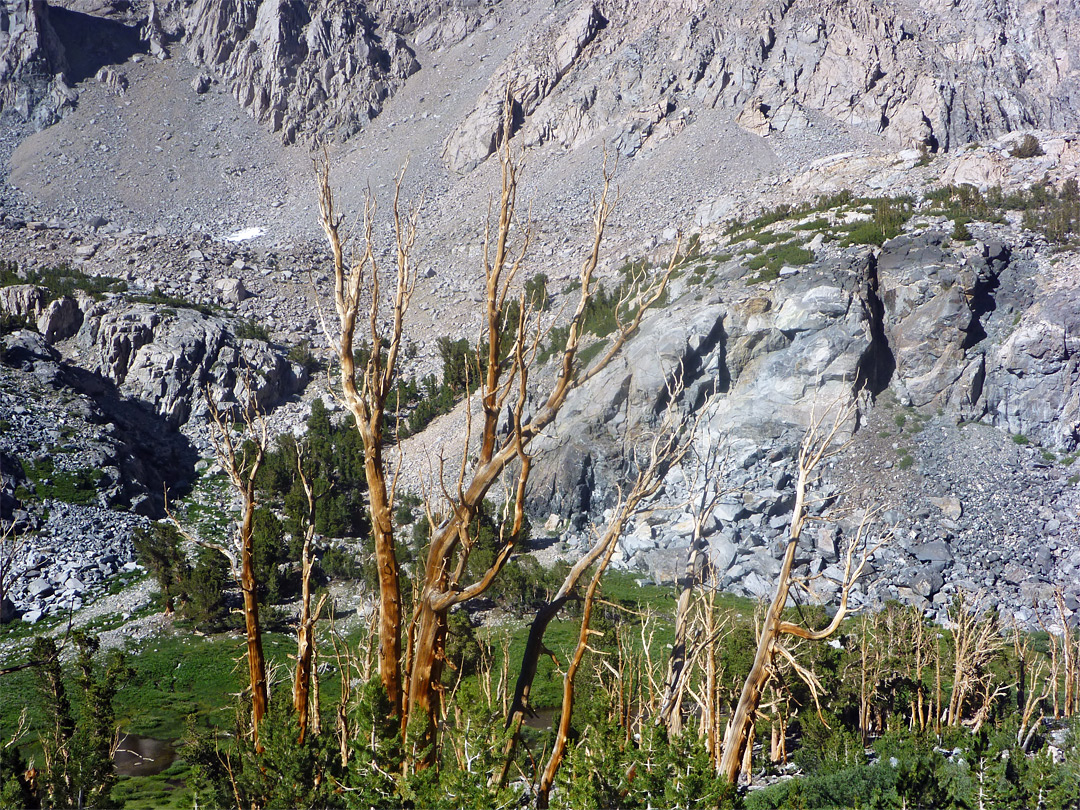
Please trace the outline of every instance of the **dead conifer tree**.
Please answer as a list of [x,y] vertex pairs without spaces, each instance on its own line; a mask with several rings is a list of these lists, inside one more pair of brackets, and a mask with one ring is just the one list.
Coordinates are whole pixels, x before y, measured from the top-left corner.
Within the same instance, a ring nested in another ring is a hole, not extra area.
[[1049,688],[1053,703],[1053,716],[1068,718],[1080,712],[1080,632],[1075,638],[1069,624],[1063,591],[1059,588],[1055,590],[1054,599],[1057,616],[1056,627],[1051,630],[1039,617],[1039,623],[1042,630],[1047,633],[1050,658]]
[[[339,360],[344,401],[361,435],[365,452],[365,470],[379,589],[379,675],[395,715],[402,716],[401,660],[401,607],[400,578],[392,525],[393,494],[383,453],[386,406],[396,377],[398,356],[401,350],[405,316],[415,285],[416,276],[410,260],[420,209],[404,220],[399,207],[401,175],[396,183],[392,209],[396,248],[396,266],[393,310],[388,327],[381,320],[381,268],[373,240],[376,205],[369,195],[363,214],[363,244],[353,257],[345,256],[349,235],[342,232],[343,217],[337,210],[330,178],[331,164],[327,152],[317,164],[320,219],[332,253],[334,284],[334,301],[339,323],[338,333],[333,335],[324,320],[323,328]],[[364,316],[365,295],[367,299],[367,338],[371,346],[366,365],[357,375],[355,352],[359,320]]]
[[855,538],[848,544],[837,610],[828,625],[818,630],[810,630],[781,618],[794,580],[792,573],[797,546],[808,520],[807,495],[822,463],[844,449],[836,440],[843,427],[854,415],[855,403],[835,410],[831,428],[823,430],[823,417],[813,416],[800,447],[795,501],[787,545],[773,598],[763,620],[753,663],[741,690],[739,700],[726,727],[720,771],[733,785],[748,768],[755,717],[758,711],[764,687],[773,675],[775,657],[783,657],[809,686],[815,699],[820,688],[812,673],[798,665],[791,653],[781,642],[785,635],[813,641],[824,640],[836,632],[847,613],[851,589],[861,575],[870,556],[878,546],[869,547],[866,536],[869,519],[864,517]]
[[[393,493],[383,453],[383,421],[403,340],[404,318],[416,281],[410,257],[420,218],[416,212],[405,222],[399,212],[400,177],[392,206],[396,238],[396,283],[392,315],[385,327],[380,316],[380,264],[372,242],[375,205],[369,200],[363,216],[363,244],[348,261],[342,216],[336,209],[326,154],[318,168],[320,219],[331,248],[338,329],[333,333],[323,325],[340,362],[344,399],[363,440],[379,582],[379,673],[415,762],[420,768],[435,760],[448,613],[453,607],[484,594],[512,555],[523,522],[525,497],[532,461],[528,448],[533,439],[554,421],[570,392],[597,375],[618,354],[639,325],[644,312],[662,296],[676,260],[656,282],[635,284],[616,308],[617,326],[606,351],[584,372],[577,357],[589,300],[596,290],[603,235],[613,205],[608,171],[593,216],[593,237],[579,275],[580,289],[554,381],[531,414],[525,408],[541,335],[538,316],[524,295],[519,297],[516,323],[507,317],[511,287],[520,274],[531,239],[529,226],[514,231],[519,168],[506,141],[500,145],[501,187],[485,234],[483,256],[484,288],[479,387],[480,425],[476,443],[466,442],[455,487],[444,489],[445,506],[429,510],[445,516],[434,525],[426,556],[416,573],[418,596],[410,629],[407,655],[402,653],[402,603],[391,516]],[[467,564],[474,542],[470,528],[491,488],[512,470],[515,476],[507,506],[500,545],[492,563],[472,581],[466,581]],[[352,352],[365,301],[368,333],[372,349],[366,367],[357,373]],[[505,430],[499,431],[502,414],[509,414]]]
[[[578,587],[595,564],[594,579],[599,582],[627,522],[655,492],[662,479],[662,474],[685,455],[689,448],[693,430],[684,430],[676,411],[677,405],[671,404],[665,412],[663,425],[650,444],[650,460],[639,470],[632,487],[619,501],[613,517],[586,554],[573,564],[553,597],[538,609],[533,619],[519,669],[512,701],[506,714],[505,728],[512,730],[504,753],[503,767],[493,782],[502,788],[508,776],[525,717],[532,712],[529,700],[540,659],[546,655],[556,660],[554,654],[544,645],[544,637],[548,627],[566,603],[577,596]],[[582,620],[582,627],[587,629],[591,603]],[[572,677],[563,687],[570,690],[572,699]],[[558,767],[557,762],[552,771],[552,779]]]
[[973,604],[963,591],[959,591],[951,612],[952,626],[952,689],[942,719],[946,725],[959,726],[971,708],[969,699],[978,698],[979,704],[969,725],[981,725],[992,701],[1003,694],[1002,689],[991,689],[992,677],[987,664],[1001,652],[1005,645],[996,615],[980,610],[978,595]]
[[240,514],[230,543],[209,540],[187,530],[165,506],[170,519],[185,538],[200,545],[217,551],[225,557],[242,593],[250,690],[252,703],[252,729],[254,745],[259,749],[259,726],[267,710],[268,695],[266,665],[262,644],[255,566],[254,535],[254,518],[257,507],[256,478],[265,456],[269,442],[267,425],[262,410],[257,406],[250,369],[245,372],[243,385],[246,391],[246,398],[241,410],[244,428],[238,433],[237,415],[234,408],[221,408],[206,388],[204,394],[210,419],[211,439],[218,461],[229,480],[240,502]]
[[721,492],[716,484],[720,479],[718,447],[708,440],[696,469],[695,481],[702,486],[692,509],[694,527],[686,564],[680,583],[680,591],[675,614],[675,636],[668,662],[661,707],[656,719],[670,734],[677,735],[681,730],[682,701],[688,683],[689,665],[700,651],[701,645],[715,641],[710,634],[696,646],[689,637],[691,604],[694,593],[708,564],[706,557],[707,544],[704,528],[719,500]]
[[298,477],[305,495],[307,511],[304,517],[304,535],[301,553],[301,598],[300,615],[297,627],[297,651],[293,687],[293,702],[299,726],[298,743],[304,744],[309,722],[309,715],[313,712],[316,718],[318,711],[316,684],[315,705],[309,707],[309,699],[312,695],[313,663],[315,648],[314,626],[326,601],[326,593],[321,596],[313,612],[311,605],[311,576],[313,565],[312,547],[315,533],[316,497],[312,481],[304,467],[305,446],[298,443],[296,447]]
[[[667,471],[685,456],[693,430],[686,431],[677,414],[677,405],[673,402],[667,409],[664,423],[650,444],[647,458],[640,467],[628,492],[620,497],[611,520],[586,558],[590,562],[582,566],[580,561],[570,573],[560,589],[567,596],[588,568],[595,565],[584,598],[577,642],[563,677],[563,691],[559,722],[552,751],[541,774],[536,793],[537,808],[547,808],[551,789],[566,752],[575,693],[575,678],[589,645],[590,635],[597,632],[590,628],[591,615],[597,598],[602,578],[612,558],[627,521],[658,491]],[[535,662],[530,669],[535,673]]]

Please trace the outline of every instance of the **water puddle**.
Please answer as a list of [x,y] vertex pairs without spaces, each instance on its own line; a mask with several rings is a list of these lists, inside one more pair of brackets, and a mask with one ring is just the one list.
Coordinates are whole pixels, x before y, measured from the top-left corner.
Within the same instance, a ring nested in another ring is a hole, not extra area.
[[171,742],[159,740],[155,738],[131,734],[123,734],[120,739],[114,758],[117,775],[122,776],[143,776],[159,774],[167,769],[177,757]]

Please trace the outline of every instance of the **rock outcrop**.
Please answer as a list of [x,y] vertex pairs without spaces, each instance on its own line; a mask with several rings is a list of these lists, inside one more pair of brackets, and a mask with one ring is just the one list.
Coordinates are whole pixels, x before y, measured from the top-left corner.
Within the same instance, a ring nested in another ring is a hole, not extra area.
[[347,139],[379,112],[386,97],[419,66],[404,38],[391,29],[381,28],[363,5],[336,0],[198,0],[191,7],[187,21],[186,52],[193,63],[213,71],[250,113],[268,124],[289,144],[301,136],[325,136]]
[[519,48],[495,73],[473,109],[447,139],[442,155],[452,170],[462,173],[471,170],[492,153],[503,134],[507,101],[511,104],[510,125],[515,132],[525,117],[532,114],[551,93],[562,78],[569,72],[583,52],[607,21],[592,0],[588,0],[576,8],[565,21],[553,25],[535,40]]
[[33,285],[14,285],[0,289],[0,311],[25,319],[34,324],[41,335],[51,344],[75,335],[82,323],[82,313],[76,301],[68,295],[54,298],[44,289]]
[[66,52],[50,20],[49,7],[45,0],[5,0],[0,6],[0,112],[10,112],[39,129],[53,124],[77,102],[78,95],[67,83],[65,75],[69,68]]
[[[623,538],[620,564],[638,568],[659,582],[678,576],[694,526],[687,509],[708,485],[727,492],[703,525],[720,586],[760,598],[770,594],[793,505],[794,457],[811,415],[858,391],[865,391],[857,421],[844,427],[851,446],[815,485],[815,514],[843,497],[845,508],[884,507],[894,540],[874,560],[882,585],[860,591],[858,602],[898,598],[943,615],[956,588],[991,587],[1024,623],[1033,620],[1029,604],[1080,573],[1080,552],[1064,539],[1080,522],[1074,512],[1077,495],[1056,455],[1075,451],[1080,437],[1077,408],[1080,368],[1071,338],[1080,327],[1075,278],[1067,267],[1047,278],[1045,259],[1028,244],[994,240],[969,244],[951,242],[941,230],[930,229],[886,241],[882,249],[822,247],[814,264],[765,285],[745,286],[739,259],[723,258],[706,290],[690,287],[680,299],[646,321],[621,358],[588,385],[572,394],[551,433],[537,440],[533,509],[582,529],[615,502],[634,437],[647,434],[673,380],[683,385],[681,408],[697,415],[701,449],[721,448],[722,466],[703,477],[698,456],[670,473],[657,509]],[[850,540],[859,520],[849,518],[817,529],[799,563],[802,573],[824,573],[818,595],[828,600],[841,573],[836,550]]]
[[[1077,64],[1080,12],[1065,0],[1028,3],[963,0],[957,4],[862,0],[711,0],[611,3],[587,0],[574,6],[552,5],[494,70],[442,145],[445,162],[455,172],[467,172],[488,156],[501,132],[506,88],[512,87],[512,129],[523,130],[530,145],[553,141],[569,149],[601,135],[627,158],[678,133],[690,122],[694,108],[727,109],[744,128],[763,136],[773,132],[797,133],[823,122],[881,138],[894,147],[946,150],[1022,128],[1069,129],[1080,120],[1080,71]],[[437,0],[349,2],[342,0],[210,0],[151,2],[137,13],[92,0],[74,6],[85,21],[124,18],[143,49],[163,59],[176,39],[191,61],[225,84],[243,107],[289,142],[310,137],[349,138],[380,113],[387,98],[420,68],[413,47],[436,51],[456,45],[483,28],[496,30],[521,8],[508,0],[494,8]],[[7,0],[0,10],[0,106],[44,127],[76,101],[68,64],[75,59],[56,34],[44,0]]]
[[[188,481],[196,458],[187,441],[144,404],[124,399],[108,381],[70,364],[39,334],[23,329],[5,336],[0,351],[0,373],[7,391],[22,391],[24,398],[5,392],[2,403],[6,426],[0,445],[0,453],[4,453],[4,478],[24,487],[39,501],[50,496],[52,481],[41,481],[41,489],[22,474],[22,467],[48,463],[48,478],[63,474],[73,475],[94,493],[82,499],[95,505],[157,516],[161,514],[163,485]],[[38,528],[39,517],[5,495],[0,501],[0,521],[24,531]],[[20,460],[9,466],[8,458]]]
[[1026,437],[1045,447],[1072,451],[1080,444],[1080,350],[1075,337],[1080,321],[1080,291],[1074,288],[1061,290],[1054,298],[1040,301],[1021,316],[1016,328],[987,360],[985,389],[986,411],[993,423],[1016,435]]
[[205,390],[221,408],[238,408],[249,401],[249,392],[258,407],[266,410],[299,389],[307,376],[303,368],[291,366],[280,351],[259,340],[237,339],[224,320],[187,309],[170,310],[143,304],[105,303],[92,306],[85,314],[84,323],[76,338],[84,368],[113,382],[121,392],[147,404],[175,428],[198,416],[206,417],[207,407],[204,397]]
[[[798,0],[702,0],[689,4],[638,2],[592,6],[605,24],[583,23],[588,13],[570,17],[566,55],[591,42],[590,56],[555,92],[554,84],[565,77],[533,67],[550,61],[536,56],[536,43],[524,46],[496,71],[491,83],[446,143],[445,156],[450,167],[461,172],[475,166],[501,128],[500,102],[508,82],[515,88],[515,128],[523,128],[532,144],[553,140],[569,148],[601,132],[628,157],[643,146],[678,133],[693,105],[731,110],[743,127],[763,137],[775,131],[797,133],[825,120],[857,132],[881,136],[894,147],[945,150],[1024,127],[1069,128],[1077,126],[1080,92],[1076,59],[1080,13],[1068,3],[990,4],[969,0],[960,4],[911,5],[852,0],[822,4]],[[550,51],[553,38],[546,30],[536,37]]]

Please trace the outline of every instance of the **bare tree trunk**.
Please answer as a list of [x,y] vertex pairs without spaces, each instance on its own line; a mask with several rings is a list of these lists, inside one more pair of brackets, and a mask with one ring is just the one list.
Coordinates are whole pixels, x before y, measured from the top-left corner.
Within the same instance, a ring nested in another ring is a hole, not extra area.
[[704,545],[701,529],[702,517],[700,513],[695,520],[694,532],[682,581],[682,587],[676,607],[675,637],[669,659],[663,699],[657,720],[672,736],[681,733],[681,707],[687,672],[687,636],[690,606]]
[[[297,472],[307,500],[307,512],[305,519],[304,537],[301,554],[301,607],[297,630],[297,650],[293,689],[293,703],[299,725],[298,744],[304,744],[308,726],[309,712],[309,692],[311,686],[314,624],[318,611],[312,616],[310,581],[313,564],[311,548],[315,530],[315,493],[310,480],[305,472],[303,463],[304,451],[303,446],[298,444],[296,448],[297,454]],[[319,604],[321,608],[325,595]]]
[[[532,235],[528,226],[515,232],[517,168],[507,140],[497,150],[501,165],[502,190],[485,234],[483,257],[486,290],[480,345],[486,345],[487,359],[479,358],[481,427],[476,448],[467,439],[455,493],[442,490],[448,505],[446,519],[434,529],[416,599],[403,661],[400,585],[391,518],[394,496],[382,455],[382,428],[387,399],[393,388],[405,314],[416,282],[409,255],[416,233],[418,214],[403,223],[398,208],[399,179],[393,205],[397,270],[392,323],[383,327],[379,315],[379,271],[373,236],[374,204],[369,200],[364,212],[363,245],[354,261],[346,262],[340,214],[336,212],[326,153],[318,166],[320,219],[333,255],[335,288],[334,297],[339,329],[334,333],[322,325],[341,363],[343,396],[365,445],[365,463],[379,580],[379,673],[405,736],[418,768],[433,763],[440,711],[447,614],[451,608],[483,594],[511,556],[524,518],[524,502],[531,461],[528,444],[555,420],[570,391],[598,375],[621,350],[648,308],[662,297],[676,260],[656,283],[638,283],[616,308],[616,330],[605,353],[585,372],[578,367],[577,353],[589,300],[597,288],[596,273],[604,230],[613,205],[608,199],[610,176],[605,167],[605,183],[594,212],[594,238],[580,272],[581,288],[562,351],[562,361],[551,389],[534,413],[526,417],[529,376],[542,337],[537,316],[523,296],[518,299],[518,323],[505,322],[511,286],[521,269]],[[470,526],[490,490],[512,465],[520,465],[510,504],[513,528],[505,534],[494,562],[471,585],[463,581],[473,541]],[[359,381],[352,354],[362,300],[366,295],[371,354]],[[499,431],[502,414],[509,414],[509,431]],[[503,351],[512,337],[508,357]]]
[[[393,495],[387,484],[387,474],[383,454],[383,432],[386,404],[395,380],[397,358],[401,348],[404,319],[415,285],[415,273],[410,262],[410,252],[416,233],[418,210],[404,223],[399,211],[400,176],[396,185],[392,211],[396,238],[396,279],[392,322],[387,336],[380,322],[380,269],[373,246],[375,203],[369,198],[364,210],[364,247],[357,259],[350,264],[345,257],[345,238],[339,233],[343,217],[336,211],[328,155],[324,154],[322,164],[316,166],[319,183],[320,220],[332,251],[335,286],[334,300],[339,322],[339,333],[333,336],[324,321],[323,328],[339,359],[344,399],[364,443],[366,477],[379,583],[379,675],[395,716],[403,717],[401,682],[401,606],[399,572],[392,526]],[[354,352],[357,328],[364,291],[370,295],[367,312],[370,353],[358,383]]]
[[592,578],[586,592],[577,645],[572,655],[563,680],[564,684],[559,723],[552,752],[544,769],[537,787],[536,801],[538,810],[546,810],[549,805],[549,795],[557,772],[564,758],[569,732],[573,708],[575,678],[588,645],[591,616],[601,578],[614,552],[619,534],[614,532],[607,546],[604,556]]
[[[675,636],[668,662],[662,704],[656,720],[672,735],[680,734],[682,724],[681,707],[688,676],[688,661],[694,657],[696,650],[688,650],[688,630],[691,601],[700,576],[708,564],[705,558],[706,542],[704,535],[704,524],[711,514],[719,499],[719,489],[714,482],[720,475],[715,446],[711,442],[702,460],[702,467],[698,477],[702,485],[700,499],[694,508],[694,529],[685,567],[680,584],[681,588],[675,611]],[[712,403],[708,401],[702,410],[708,411]],[[712,634],[706,634],[711,643]]]
[[243,535],[243,546],[241,558],[241,588],[243,596],[246,639],[250,684],[252,695],[252,716],[255,745],[259,748],[259,737],[258,730],[267,709],[266,665],[262,647],[257,594],[257,585],[254,573],[254,560],[250,516],[245,516]]
[[[720,763],[721,755],[721,744],[719,726],[718,685],[716,645],[709,645],[707,651],[705,679],[705,709],[703,713],[707,731],[706,740],[711,762],[718,768]],[[708,635],[712,636],[715,618],[713,593],[711,591],[707,607],[708,612],[706,616],[706,631]]]
[[435,609],[427,602],[422,602],[416,626],[414,654],[411,663],[411,676],[409,690],[409,717],[421,718],[416,737],[410,739],[413,760],[421,767],[434,763],[437,752],[435,748],[439,713],[441,708],[441,681],[445,658],[438,653],[444,649],[447,627],[446,614]]
[[[773,673],[773,659],[779,653],[795,666],[794,660],[779,642],[783,634],[811,640],[826,639],[837,630],[847,612],[850,590],[861,574],[872,551],[863,545],[860,559],[856,565],[853,558],[858,546],[865,543],[864,533],[869,515],[861,523],[857,537],[848,545],[839,606],[830,623],[822,630],[812,631],[782,620],[782,614],[792,583],[792,569],[799,539],[806,522],[806,497],[814,472],[824,460],[838,452],[832,445],[843,424],[853,415],[854,405],[836,410],[831,429],[826,435],[820,432],[820,420],[814,418],[802,442],[799,456],[796,495],[789,538],[773,598],[763,622],[753,663],[741,690],[739,700],[730,718],[725,732],[720,771],[732,784],[736,783],[750,754],[754,723],[763,690]],[[817,685],[811,674],[796,665],[796,671],[807,683],[816,699]]]
[[213,427],[211,437],[217,457],[241,501],[241,516],[231,543],[208,541],[185,530],[165,508],[172,522],[187,539],[220,552],[228,560],[231,572],[242,592],[250,688],[252,699],[252,730],[255,747],[260,751],[259,726],[267,710],[268,694],[266,678],[266,665],[262,647],[257,593],[258,583],[255,575],[253,525],[257,502],[255,481],[269,445],[265,417],[257,405],[250,381],[245,386],[248,392],[243,413],[250,431],[251,446],[237,443],[233,436],[234,417],[230,411],[223,412],[213,400],[207,388],[204,393]]
[[[739,700],[726,728],[724,739],[720,771],[732,784],[736,783],[743,765],[744,753],[748,745],[752,744],[753,724],[763,689],[772,675],[772,660],[775,653],[774,646],[780,635],[781,614],[789,592],[791,570],[803,522],[797,517],[793,522],[791,538],[788,543],[778,581],[777,588],[763,623],[754,660],[741,691]],[[796,515],[800,515],[804,500],[805,484],[805,475],[800,469],[800,482],[796,500]]]
[[376,563],[379,585],[379,650],[378,657],[380,678],[392,708],[397,716],[402,716],[402,700],[400,667],[402,658],[401,641],[401,602],[399,570],[392,527],[392,502],[387,492],[382,456],[381,435],[371,441],[372,449],[368,450],[365,441],[365,473],[368,485]]
[[642,505],[657,492],[668,470],[685,456],[695,430],[686,428],[676,413],[676,405],[671,403],[665,413],[664,421],[650,445],[648,462],[640,467],[632,487],[615,509],[615,514],[593,551],[571,571],[563,585],[569,591],[592,562],[596,560],[596,568],[586,591],[577,644],[563,678],[563,695],[559,724],[553,749],[541,776],[537,789],[537,806],[542,809],[548,807],[548,799],[555,776],[565,756],[574,699],[574,680],[588,646],[592,610],[602,577],[610,562],[627,521]]

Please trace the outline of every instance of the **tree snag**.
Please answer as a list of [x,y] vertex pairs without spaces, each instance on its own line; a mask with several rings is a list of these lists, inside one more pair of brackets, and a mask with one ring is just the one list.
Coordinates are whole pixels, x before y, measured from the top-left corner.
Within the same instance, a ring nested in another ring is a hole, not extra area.
[[229,563],[230,571],[242,592],[250,689],[252,702],[252,730],[255,747],[260,751],[259,726],[267,710],[268,696],[265,658],[263,653],[254,560],[253,523],[257,506],[256,477],[264,459],[269,440],[265,418],[255,401],[254,390],[249,381],[245,383],[247,395],[243,411],[246,427],[241,435],[244,440],[238,444],[234,437],[235,415],[231,409],[223,410],[213,399],[208,388],[204,390],[211,426],[211,440],[218,460],[240,500],[241,510],[231,544],[206,540],[185,529],[166,506],[167,515],[183,536],[193,542],[221,553]]
[[[857,535],[847,547],[840,600],[836,613],[826,627],[813,631],[781,619],[793,583],[792,572],[797,545],[808,519],[806,497],[816,471],[824,460],[840,452],[844,446],[834,447],[834,442],[842,427],[854,414],[855,404],[836,410],[830,430],[822,432],[822,419],[814,416],[800,446],[795,503],[786,550],[773,599],[764,618],[753,663],[742,688],[739,700],[730,718],[725,732],[720,771],[732,784],[736,783],[741,772],[748,772],[754,726],[763,690],[774,673],[774,658],[779,655],[786,659],[810,688],[816,700],[820,687],[812,673],[797,664],[791,654],[780,642],[782,636],[789,635],[808,640],[823,640],[832,635],[839,627],[848,610],[848,601],[851,589],[862,573],[870,556],[880,544],[869,548],[865,536],[870,514],[863,518]],[[854,558],[857,548],[860,552],[857,563]]]
[[[485,295],[478,358],[480,422],[478,441],[471,446],[467,435],[455,490],[442,489],[446,507],[427,511],[445,515],[434,527],[423,565],[417,572],[417,597],[403,657],[401,598],[391,515],[394,500],[383,453],[383,420],[401,346],[404,318],[416,281],[410,258],[419,220],[417,212],[404,224],[397,205],[402,181],[399,176],[393,207],[397,267],[393,314],[386,328],[379,318],[379,265],[372,245],[374,205],[369,199],[363,215],[363,243],[356,260],[346,263],[342,218],[335,207],[327,155],[318,164],[320,219],[331,249],[339,330],[333,335],[324,322],[324,330],[340,361],[344,399],[362,436],[379,578],[379,675],[401,724],[408,760],[420,768],[435,762],[448,613],[453,607],[485,593],[514,551],[523,522],[526,490],[532,462],[527,447],[554,420],[570,392],[594,377],[612,361],[638,327],[646,310],[661,298],[676,261],[653,283],[638,279],[617,307],[616,328],[607,350],[584,372],[576,361],[588,304],[599,283],[595,278],[605,227],[612,209],[610,175],[605,165],[603,188],[593,211],[593,238],[579,275],[580,290],[554,382],[534,413],[525,413],[531,374],[543,333],[533,304],[523,294],[517,298],[517,319],[508,317],[511,285],[519,277],[531,239],[531,227],[523,227],[514,241],[518,165],[506,140],[500,145],[501,189],[485,232],[483,258]],[[471,582],[465,579],[466,567],[474,542],[470,528],[491,488],[512,468],[515,479],[507,502],[500,546],[491,565]],[[365,294],[372,353],[358,383],[353,350],[361,299]]]
[[[536,793],[537,807],[543,810],[548,807],[550,793],[556,775],[565,756],[573,710],[575,678],[586,652],[590,635],[598,632],[590,629],[591,616],[602,578],[611,560],[626,523],[659,489],[668,470],[685,456],[695,431],[686,427],[678,415],[674,395],[665,413],[664,421],[650,444],[647,460],[639,468],[630,491],[620,498],[611,521],[588,555],[571,570],[553,603],[562,605],[584,571],[596,563],[585,594],[577,643],[563,677],[563,691],[559,723],[552,751],[541,774]],[[530,664],[528,649],[522,666],[522,676],[529,675],[529,680],[523,685],[520,676],[518,690],[527,695],[539,649],[534,647]],[[510,719],[516,720],[515,737],[520,727],[522,703]],[[538,637],[542,644],[542,631]],[[535,634],[530,633],[530,643]]]

